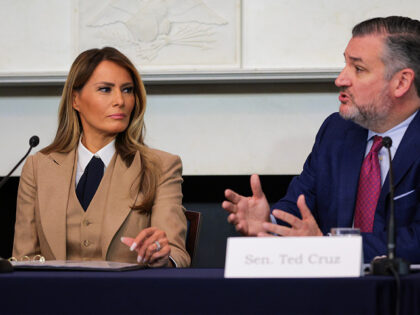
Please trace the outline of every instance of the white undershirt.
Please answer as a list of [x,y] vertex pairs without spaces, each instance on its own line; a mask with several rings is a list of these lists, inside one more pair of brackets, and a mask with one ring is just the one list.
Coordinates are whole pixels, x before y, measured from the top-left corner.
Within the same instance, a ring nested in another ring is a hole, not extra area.
[[113,140],[94,154],[87,149],[83,144],[80,136],[77,152],[78,156],[77,160],[76,181],[76,188],[79,181],[84,172],[86,167],[92,158],[94,156],[100,158],[104,164],[104,173],[116,151],[115,146],[115,139]]

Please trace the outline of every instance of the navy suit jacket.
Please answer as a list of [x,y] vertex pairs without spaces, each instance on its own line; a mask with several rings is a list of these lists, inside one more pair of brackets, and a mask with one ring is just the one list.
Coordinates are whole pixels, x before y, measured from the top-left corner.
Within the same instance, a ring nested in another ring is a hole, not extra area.
[[[368,130],[340,117],[338,113],[334,113],[325,120],[318,133],[311,153],[306,160],[302,173],[293,179],[288,189],[286,196],[273,205],[272,209],[280,209],[300,217],[300,213],[296,205],[297,198],[301,194],[305,195],[306,201],[323,233],[327,234],[332,227],[351,227],[353,223],[354,210],[356,201],[359,174],[366,150]],[[396,256],[405,258],[412,263],[420,263],[420,114],[417,114],[408,127],[392,161],[394,177],[395,195],[395,213],[397,233],[397,243]],[[374,256],[387,254],[387,236],[386,232],[389,213],[389,179],[387,175],[381,191],[375,215],[373,233],[362,233],[363,241],[364,258],[365,262],[370,262]]]

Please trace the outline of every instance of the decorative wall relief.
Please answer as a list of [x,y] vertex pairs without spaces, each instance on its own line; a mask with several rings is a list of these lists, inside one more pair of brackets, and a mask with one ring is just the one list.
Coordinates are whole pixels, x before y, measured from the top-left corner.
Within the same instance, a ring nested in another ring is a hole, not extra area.
[[183,69],[189,70],[200,69],[209,69],[214,67],[233,68],[239,67],[239,40],[240,2],[236,0],[232,1],[220,0],[115,0],[108,1],[98,0],[84,1],[79,0],[79,51],[94,47],[113,46],[121,50],[144,69],[148,68]]
[[200,0],[0,0],[0,84],[42,83],[51,84],[63,83],[73,60],[82,51],[93,47],[113,46],[125,53],[139,68],[149,82],[183,83],[200,82],[258,82],[333,81],[343,66],[342,54],[351,35],[351,29],[357,23],[373,16],[403,15],[420,19],[420,0],[369,0]]

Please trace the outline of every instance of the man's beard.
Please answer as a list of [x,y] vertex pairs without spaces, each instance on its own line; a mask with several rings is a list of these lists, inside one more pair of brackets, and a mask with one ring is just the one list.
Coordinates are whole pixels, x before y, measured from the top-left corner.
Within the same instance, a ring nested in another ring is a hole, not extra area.
[[388,86],[385,86],[383,90],[380,92],[379,97],[373,100],[369,103],[362,105],[356,103],[353,96],[347,92],[349,95],[350,101],[352,105],[347,108],[346,112],[340,111],[341,117],[347,120],[351,120],[357,124],[367,129],[372,130],[376,130],[381,129],[381,126],[385,123],[389,116],[389,113],[393,105],[388,91]]

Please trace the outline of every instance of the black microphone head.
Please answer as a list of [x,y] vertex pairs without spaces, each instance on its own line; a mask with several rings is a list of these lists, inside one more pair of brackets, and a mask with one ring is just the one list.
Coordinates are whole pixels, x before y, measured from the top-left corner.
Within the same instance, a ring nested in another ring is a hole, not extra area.
[[387,136],[383,138],[382,141],[382,145],[386,148],[390,148],[392,145],[392,139],[389,137]]
[[39,137],[35,135],[36,136],[32,136],[29,141],[30,146],[32,147],[36,147],[39,143]]

